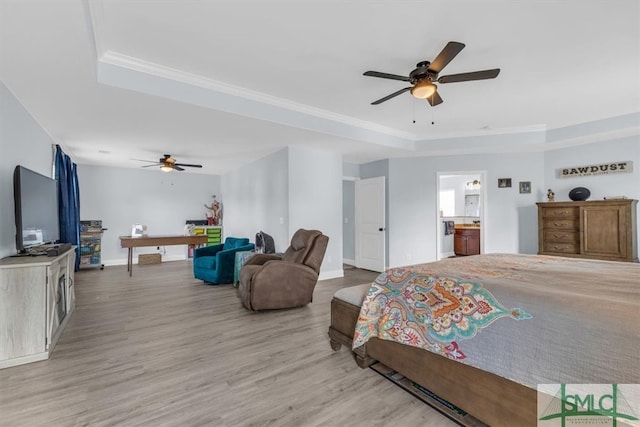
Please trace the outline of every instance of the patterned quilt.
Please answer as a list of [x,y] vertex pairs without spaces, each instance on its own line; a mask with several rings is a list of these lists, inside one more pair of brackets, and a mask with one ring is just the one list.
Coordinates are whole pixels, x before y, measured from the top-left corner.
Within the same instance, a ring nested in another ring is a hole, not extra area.
[[453,359],[462,360],[467,356],[460,351],[457,340],[470,339],[499,318],[505,317],[517,320],[528,319],[532,316],[519,308],[505,309],[481,283],[450,277],[429,276],[422,273],[417,273],[405,268],[397,268],[381,274],[372,285],[363,304],[354,335],[353,348],[361,346],[372,337],[376,337],[426,349]]
[[531,255],[490,254],[470,257],[448,259],[437,262],[391,269],[381,274],[371,286],[361,308],[353,340],[353,349],[362,346],[373,337],[421,348],[535,388],[538,383],[591,383],[640,382],[640,281],[640,264],[598,261]]

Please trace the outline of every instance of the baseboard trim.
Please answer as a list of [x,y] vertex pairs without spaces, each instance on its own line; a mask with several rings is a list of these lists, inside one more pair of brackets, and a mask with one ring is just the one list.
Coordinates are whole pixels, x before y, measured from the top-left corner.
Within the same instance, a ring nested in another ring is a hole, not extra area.
[[[111,260],[102,260],[102,264],[106,266],[114,266],[127,265],[127,259],[113,259]],[[162,254],[162,262],[175,261],[183,261],[187,259],[185,255],[166,255]],[[138,265],[137,258],[135,256],[133,264],[137,266]]]
[[0,369],[8,368],[10,367],[17,366],[34,362],[46,360],[49,358],[49,351],[44,352],[10,359],[0,361]]
[[356,267],[355,266],[356,264],[354,259],[351,259],[343,258],[343,264],[344,264]]
[[324,280],[332,279],[336,278],[340,278],[344,277],[344,270],[342,269],[338,269],[340,270],[337,270],[321,272],[318,279],[319,281]]
[[[344,269],[337,269],[339,270],[325,271],[320,273],[318,280],[325,280],[344,277]],[[113,260],[104,260],[102,263],[106,266],[120,266],[127,265],[127,259],[115,259]],[[162,262],[186,260],[186,256],[174,255],[168,256],[163,254]],[[134,266],[138,267],[137,261],[138,260],[134,260]]]

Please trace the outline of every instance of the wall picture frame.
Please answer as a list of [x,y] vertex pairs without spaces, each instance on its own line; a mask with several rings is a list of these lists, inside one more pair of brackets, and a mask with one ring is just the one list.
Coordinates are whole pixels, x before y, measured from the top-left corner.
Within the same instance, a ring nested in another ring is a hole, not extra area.
[[531,182],[527,181],[520,181],[519,184],[519,193],[522,194],[530,194],[531,192]]
[[512,187],[512,182],[511,178],[499,178],[498,181],[498,187],[501,188],[508,188]]

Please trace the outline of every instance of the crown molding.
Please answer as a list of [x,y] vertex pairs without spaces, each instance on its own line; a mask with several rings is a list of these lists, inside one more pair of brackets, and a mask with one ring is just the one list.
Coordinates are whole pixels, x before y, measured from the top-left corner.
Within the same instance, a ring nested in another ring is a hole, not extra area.
[[[583,129],[586,134],[582,136],[557,136],[556,129],[548,129],[545,124],[508,128],[483,128],[469,131],[451,132],[430,136],[407,132],[299,103],[218,81],[202,76],[105,49],[106,45],[104,0],[83,0],[89,35],[98,68],[101,64],[198,88],[242,99],[291,112],[290,119],[283,124],[336,135],[380,145],[403,149],[398,155],[423,156],[435,156],[508,152],[524,152],[545,151],[640,135],[640,125],[623,125],[616,129],[592,132],[586,125]],[[310,125],[294,113],[305,116],[325,120],[324,124],[318,121]],[[138,83],[132,83],[127,88],[144,92]],[[510,135],[514,136],[514,142],[500,141]],[[566,127],[581,127],[586,124],[578,124]],[[609,126],[620,126],[620,124],[609,123]],[[257,117],[269,121],[270,117]],[[114,84],[108,81],[100,81],[106,84]],[[484,140],[483,144],[478,144],[479,140]],[[243,111],[234,111],[239,115]],[[495,141],[489,137],[497,137]],[[433,143],[433,148],[428,147]]]
[[89,34],[89,39],[94,56],[96,60],[102,56],[103,49],[101,44],[102,34],[100,23],[105,21],[104,18],[104,8],[102,0],[84,0],[83,4],[87,21],[87,27]]
[[[402,139],[410,143],[440,139],[474,137],[491,135],[513,134],[546,131],[547,127],[543,124],[518,127],[514,128],[480,129],[473,131],[452,132],[432,137],[420,138],[415,133],[405,132],[371,122],[354,118],[318,108],[233,85],[188,72],[108,50],[100,57],[99,62],[153,76],[237,97],[283,109],[296,112],[358,128]],[[412,150],[416,148],[412,144],[400,148]]]
[[[377,143],[407,150],[413,150],[416,137],[414,133],[400,131],[396,129],[317,108],[232,85],[181,70],[154,63],[106,49],[102,40],[104,36],[104,31],[101,23],[105,23],[104,10],[104,0],[84,0],[88,30],[93,52],[99,69],[100,63],[122,68],[192,86],[209,90],[298,113],[354,128],[372,132]],[[355,135],[359,135],[363,132],[351,131]],[[100,80],[100,72],[97,79]]]
[[[535,152],[543,152],[578,146],[617,140],[627,138],[640,137],[640,124],[628,126],[621,128],[550,141],[548,139],[549,130],[537,132],[543,132],[543,137],[541,141],[529,141],[511,142],[507,141],[494,143],[495,144],[470,145],[473,141],[466,141],[464,145],[453,148],[450,145],[445,148],[439,148],[430,149],[427,147],[421,150],[419,146],[413,156],[423,156],[428,157],[484,154]],[[510,133],[514,136],[522,135],[522,132],[518,133]],[[446,138],[438,142],[446,142]]]
[[520,134],[538,132],[543,132],[547,131],[547,126],[544,124],[539,124],[537,125],[531,125],[507,128],[482,128],[475,130],[443,133],[433,136],[424,137],[416,140],[417,143],[422,142],[445,139],[466,138],[495,135],[516,134]]
[[640,123],[639,125],[633,126],[585,135],[550,142],[546,142],[543,151],[550,151],[570,147],[615,140],[634,137],[640,137]]
[[416,135],[366,121],[328,111],[259,92],[217,81],[203,76],[187,72],[108,50],[99,58],[99,62],[154,76],[213,91],[292,111],[375,132],[384,134],[412,142],[416,140]]
[[[386,135],[400,139],[392,142],[367,140],[370,142],[405,149],[404,155],[437,156],[502,153],[507,152],[540,152],[636,136],[640,136],[640,125],[631,125],[598,132],[590,132],[584,135],[554,139],[557,131],[570,128],[579,129],[591,123],[585,123],[549,130],[546,125],[542,124],[509,128],[481,129],[474,131],[448,133],[425,139],[417,140],[415,135],[327,111],[210,79],[199,75],[189,73],[111,51],[107,51],[100,59],[101,63],[127,70],[219,93],[326,120],[342,124],[351,128],[368,130],[379,136]],[[478,145],[479,139],[484,139],[485,143]],[[429,147],[430,143],[436,144],[434,148]],[[609,126],[620,125],[609,122]],[[506,141],[509,136],[515,137]]]

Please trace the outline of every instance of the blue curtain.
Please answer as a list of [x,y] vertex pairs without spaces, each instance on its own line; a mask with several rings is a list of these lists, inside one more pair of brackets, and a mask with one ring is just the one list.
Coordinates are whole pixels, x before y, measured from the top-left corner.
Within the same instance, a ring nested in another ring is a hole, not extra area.
[[72,162],[69,156],[64,153],[60,146],[56,145],[55,162],[55,176],[58,186],[60,241],[64,243],[70,243],[76,246],[75,271],[78,271],[80,263],[79,251],[80,237],[80,212],[79,189],[76,164]]

